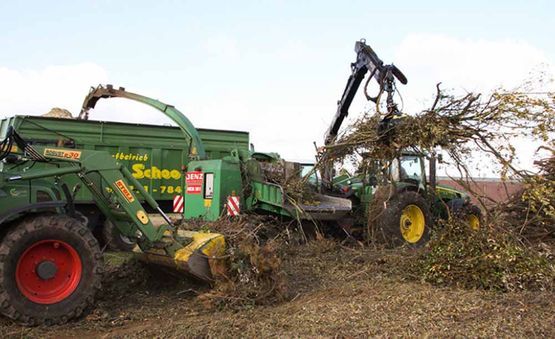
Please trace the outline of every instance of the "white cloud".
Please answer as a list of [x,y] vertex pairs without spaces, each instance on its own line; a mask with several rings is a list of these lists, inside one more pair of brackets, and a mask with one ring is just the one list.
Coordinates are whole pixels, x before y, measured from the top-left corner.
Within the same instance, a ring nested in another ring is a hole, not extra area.
[[[56,107],[68,109],[74,116],[78,115],[83,101],[92,86],[109,83],[109,74],[103,67],[93,63],[80,63],[72,65],[49,66],[39,70],[17,70],[0,67],[0,118],[16,115],[41,115],[48,112],[51,108]],[[90,120],[96,120],[141,123],[150,123],[163,124],[171,122],[166,117],[146,105],[123,99],[115,99],[109,100],[100,100],[97,104],[95,109],[90,111]],[[145,94],[155,96],[159,94],[151,90]]]
[[529,78],[532,72],[543,69],[553,73],[553,65],[543,51],[525,42],[507,39],[501,40],[483,40],[459,39],[445,35],[433,34],[409,34],[398,46],[395,53],[394,62],[405,74],[409,80],[408,86],[400,86],[406,105],[406,111],[413,111],[420,110],[432,99],[435,92],[435,83],[442,82],[442,88],[463,91],[487,92],[499,87],[512,88],[520,85]]
[[224,35],[219,35],[217,36],[213,36],[203,42],[201,46],[200,46],[204,53],[205,58],[212,60],[214,59],[219,60],[233,61],[237,61],[240,57],[240,50],[236,39],[230,36]]
[[[532,79],[542,71],[548,73],[548,77],[552,77],[555,73],[554,62],[548,59],[543,51],[525,42],[507,39],[503,40],[475,40],[454,38],[445,35],[429,34],[409,34],[399,45],[396,51],[394,60],[396,65],[403,71],[409,80],[408,86],[399,85],[405,104],[404,111],[410,113],[419,111],[429,105],[434,96],[436,83],[442,82],[442,88],[452,90],[456,92],[469,91],[487,93],[499,87],[510,89],[521,85],[526,81]],[[534,154],[539,144],[523,139],[515,142],[521,168],[531,169],[534,158]],[[554,83],[537,83],[533,84],[535,90],[539,91],[554,90]],[[476,175],[491,176],[495,172],[490,168],[478,167],[472,172]]]
[[59,107],[67,109],[74,114],[78,114],[83,100],[91,85],[108,82],[108,72],[100,66],[93,63],[81,63],[73,65],[51,66],[38,70],[17,70],[0,67],[0,118],[17,114],[32,115],[38,115],[46,113],[53,107]]

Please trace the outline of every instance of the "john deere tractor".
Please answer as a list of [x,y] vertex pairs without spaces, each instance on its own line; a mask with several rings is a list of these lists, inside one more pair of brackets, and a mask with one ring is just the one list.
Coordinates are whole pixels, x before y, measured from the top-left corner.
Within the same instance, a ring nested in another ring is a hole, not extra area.
[[[368,229],[368,222],[373,224],[374,235],[393,245],[406,244],[413,246],[421,246],[429,240],[431,228],[436,218],[446,218],[453,214],[463,215],[468,221],[472,228],[479,228],[481,214],[480,209],[471,204],[469,194],[449,187],[436,184],[436,155],[406,150],[401,152],[395,160],[362,158],[363,170],[353,176],[347,174],[335,175],[333,164],[329,161],[321,162],[321,185],[325,192],[349,199],[353,202],[352,219],[346,218],[338,220],[339,225],[347,229],[358,228]],[[332,145],[337,137],[341,126],[349,111],[350,106],[367,73],[370,73],[363,90],[367,99],[379,105],[380,99],[385,97],[387,110],[378,127],[378,134],[382,142],[387,146],[396,126],[404,118],[393,99],[396,88],[396,80],[403,84],[408,83],[405,75],[393,64],[385,65],[365,40],[356,41],[355,48],[357,59],[351,65],[351,72],[341,98],[338,102],[337,111],[324,137],[326,147]],[[369,95],[367,91],[368,83],[373,79],[377,81],[380,90],[376,96]],[[426,177],[426,158],[429,158],[429,178]],[[325,146],[318,156],[326,157]]]
[[[380,161],[374,160],[375,166],[366,167],[366,171],[352,175],[345,174],[334,177],[331,190],[338,196],[350,199],[353,204],[351,224],[346,223],[348,227],[364,226],[364,232],[368,222],[372,223],[374,235],[377,239],[392,245],[401,245],[405,244],[416,247],[424,245],[430,238],[430,233],[435,221],[453,216],[465,218],[471,228],[476,229],[480,228],[481,213],[480,209],[472,204],[470,196],[465,192],[443,185],[437,185],[435,175],[436,159],[432,156],[427,156],[414,152],[403,152],[397,159],[384,163]],[[426,165],[429,165],[429,175],[426,175]],[[376,170],[382,167],[386,170]]]

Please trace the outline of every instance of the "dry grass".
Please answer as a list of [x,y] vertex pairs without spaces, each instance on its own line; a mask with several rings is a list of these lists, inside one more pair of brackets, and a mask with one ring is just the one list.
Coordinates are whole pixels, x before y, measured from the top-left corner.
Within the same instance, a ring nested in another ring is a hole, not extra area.
[[399,251],[365,248],[347,248],[328,240],[313,241],[305,246],[286,247],[284,266],[290,282],[292,300],[270,306],[254,306],[236,310],[213,311],[205,309],[195,296],[204,288],[186,281],[157,273],[140,283],[130,286],[118,299],[106,291],[119,291],[120,286],[126,286],[130,277],[125,271],[120,278],[109,280],[93,313],[87,317],[67,325],[47,328],[24,328],[2,319],[0,335],[16,337],[140,337],[298,337],[317,336],[340,337],[395,336],[438,336],[491,337],[554,336],[555,293],[551,292],[518,292],[504,293],[454,288],[440,288],[415,280],[409,270],[418,254],[410,250]]

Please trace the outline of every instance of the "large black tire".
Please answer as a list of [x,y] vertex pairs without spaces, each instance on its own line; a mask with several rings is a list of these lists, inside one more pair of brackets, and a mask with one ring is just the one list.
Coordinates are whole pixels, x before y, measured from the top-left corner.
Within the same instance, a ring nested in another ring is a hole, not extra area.
[[430,210],[428,204],[424,198],[416,192],[408,191],[399,193],[386,202],[385,208],[377,219],[376,224],[376,238],[382,242],[392,247],[406,245],[413,247],[420,247],[429,241],[430,237],[432,221]]
[[136,245],[136,241],[125,236],[120,233],[120,232],[110,220],[106,220],[102,228],[102,240],[104,244],[109,250],[116,251],[126,251],[124,252],[132,251]]
[[461,220],[465,221],[469,225],[471,229],[475,230],[479,230],[483,222],[482,213],[479,207],[476,205],[466,201],[463,199],[453,199],[447,203],[449,210],[447,214],[444,218],[454,217]]
[[102,256],[97,241],[86,226],[78,220],[65,215],[49,215],[29,217],[14,225],[8,232],[0,244],[0,313],[25,325],[61,324],[79,316],[93,304],[95,294],[101,288]]

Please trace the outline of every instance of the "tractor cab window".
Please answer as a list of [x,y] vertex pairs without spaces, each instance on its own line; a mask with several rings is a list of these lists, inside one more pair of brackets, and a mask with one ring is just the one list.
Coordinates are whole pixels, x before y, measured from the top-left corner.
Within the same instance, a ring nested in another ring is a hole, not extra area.
[[318,182],[320,182],[319,171],[313,171],[314,169],[314,164],[306,163],[301,163],[301,175],[303,178],[308,175],[309,175],[308,180],[308,182],[314,185],[318,185]]
[[408,180],[414,180],[419,182],[419,183],[423,182],[423,168],[421,158],[417,156],[413,156],[403,155],[400,160],[399,175],[401,181]]
[[309,164],[301,164],[301,176],[303,177],[307,175],[313,170],[314,166],[315,165]]
[[400,169],[399,161],[398,159],[394,159],[391,163],[389,168],[391,179],[392,180],[396,182],[400,181],[400,177],[399,175]]

